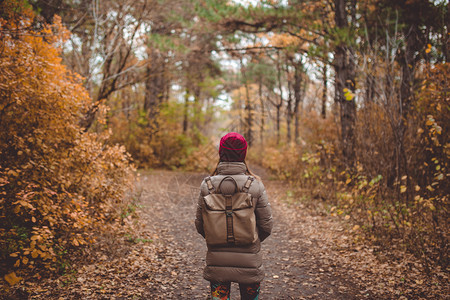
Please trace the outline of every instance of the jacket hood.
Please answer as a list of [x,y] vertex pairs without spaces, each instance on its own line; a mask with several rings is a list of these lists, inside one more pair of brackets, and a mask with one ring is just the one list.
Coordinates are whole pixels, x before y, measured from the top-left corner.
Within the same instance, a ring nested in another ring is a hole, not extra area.
[[246,166],[244,162],[220,162],[217,168],[218,173],[221,175],[231,175],[244,174],[247,170]]

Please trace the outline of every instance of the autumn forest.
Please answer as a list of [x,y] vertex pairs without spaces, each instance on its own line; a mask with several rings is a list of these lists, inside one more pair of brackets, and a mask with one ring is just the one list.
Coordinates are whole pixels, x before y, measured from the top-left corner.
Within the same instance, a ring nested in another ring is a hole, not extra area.
[[449,2],[444,0],[262,0],[1,0],[0,13],[0,299],[205,299],[208,291],[202,278],[204,242],[194,231],[195,201],[200,183],[217,166],[219,138],[229,132],[240,132],[249,144],[247,163],[264,179],[279,231],[290,232],[285,236],[276,231],[264,247],[268,261],[263,299],[447,299],[449,292],[449,160],[450,154],[449,37]]

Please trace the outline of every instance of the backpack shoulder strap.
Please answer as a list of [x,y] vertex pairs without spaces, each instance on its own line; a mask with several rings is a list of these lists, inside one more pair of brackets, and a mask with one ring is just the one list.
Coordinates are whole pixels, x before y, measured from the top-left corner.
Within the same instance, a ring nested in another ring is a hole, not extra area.
[[209,176],[205,178],[205,182],[206,182],[209,193],[211,194],[216,192],[216,190],[212,183],[211,178],[210,176]]
[[242,192],[248,193],[249,189],[251,185],[255,179],[254,177],[250,176],[249,175],[242,189]]

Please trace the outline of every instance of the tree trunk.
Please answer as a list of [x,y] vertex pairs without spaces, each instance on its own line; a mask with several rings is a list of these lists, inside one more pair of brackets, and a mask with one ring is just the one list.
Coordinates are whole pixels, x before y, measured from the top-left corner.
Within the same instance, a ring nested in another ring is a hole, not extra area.
[[401,113],[404,118],[409,111],[410,106],[412,99],[412,90],[414,77],[415,65],[415,51],[417,50],[415,45],[417,42],[417,34],[416,32],[418,29],[416,25],[412,25],[406,33],[406,48],[404,52],[404,56],[401,63],[402,67],[402,74],[400,91],[401,103]]
[[301,87],[302,83],[301,63],[295,65],[294,82],[293,88],[294,90],[294,99],[295,97],[294,106],[294,114],[295,122],[294,120],[295,126],[295,142],[299,144],[299,108],[302,101],[303,100]]
[[164,83],[163,81],[164,87],[164,95],[163,100],[162,98],[163,103],[168,103],[170,95],[171,82],[171,78],[169,76],[168,65],[166,60],[167,58],[164,59],[163,67],[164,71],[163,76]]
[[240,63],[241,65],[241,71],[243,78],[244,82],[245,94],[245,125],[246,139],[249,146],[251,146],[253,137],[252,134],[253,119],[252,116],[252,107],[251,102],[247,77],[246,71],[241,57]]
[[280,142],[280,113],[281,107],[282,106],[278,105],[276,107],[276,121],[277,137],[277,146]]
[[280,57],[279,52],[278,50],[277,64],[276,62],[277,72],[277,77],[279,90],[280,92],[279,103],[277,103],[276,108],[277,112],[276,121],[277,127],[276,125],[277,133],[277,146],[280,142],[280,112],[283,102],[283,96],[282,87],[281,76]]
[[[341,42],[336,46],[335,53],[335,59],[334,63],[335,71],[335,87],[337,94],[337,100],[340,105],[341,131],[342,150],[345,164],[353,170],[355,158],[355,133],[354,133],[356,118],[356,106],[354,98],[355,84],[355,70],[354,59],[352,53],[352,49],[343,42]],[[340,29],[344,29],[348,28],[346,4],[346,0],[335,0],[335,18],[336,26]]]
[[103,68],[103,79],[100,86],[99,91],[95,99],[94,103],[88,110],[83,117],[80,122],[80,126],[85,130],[83,131],[88,131],[92,125],[95,119],[97,113],[101,104],[106,101],[109,96],[112,92],[116,90],[117,81],[118,79],[118,75],[112,79],[105,79],[105,77],[112,73],[111,69],[112,63],[112,56],[105,61]]
[[[404,56],[401,62],[402,66],[402,74],[400,90],[400,98],[401,102],[400,109],[400,114],[401,118],[399,128],[397,144],[397,159],[398,163],[397,178],[404,174],[406,175],[406,185],[410,191],[411,189],[411,182],[409,176],[408,164],[404,144],[405,143],[404,138],[406,133],[408,116],[412,101],[413,95],[412,91],[414,83],[415,61],[415,53],[418,49],[419,40],[417,34],[418,30],[417,25],[414,24],[409,27],[405,33],[406,39],[406,46],[403,54]],[[406,195],[406,200],[409,201],[409,192]]]
[[193,124],[196,129],[199,129],[200,127],[200,115],[201,109],[200,100],[201,92],[201,88],[198,86],[199,82],[196,82],[193,92],[194,99],[193,108],[194,119],[193,120]]
[[292,139],[291,128],[293,114],[293,110],[292,103],[293,105],[292,85],[290,80],[289,79],[289,69],[288,60],[286,57],[286,75],[288,79],[287,81],[288,89],[288,99],[286,107],[286,116],[287,136],[287,142],[290,143]]
[[291,141],[291,126],[293,113],[292,104],[292,91],[291,84],[288,80],[288,91],[289,91],[288,95],[288,99],[286,112],[286,116],[287,136],[287,142],[290,143]]
[[185,100],[183,112],[183,134],[186,134],[188,129],[188,118],[189,104],[189,100],[190,92],[188,87],[187,89],[186,87],[184,100]]
[[165,69],[164,59],[155,49],[149,49],[148,52],[149,58],[149,62],[147,66],[146,73],[145,90],[144,109],[147,114],[148,120],[148,125],[151,131],[157,131],[159,126],[157,118],[159,113],[160,106],[164,99],[166,81],[164,77]]
[[262,79],[260,76],[259,81],[258,93],[259,95],[260,105],[261,109],[260,114],[260,142],[262,146],[264,142],[264,133],[265,115],[265,109],[264,102],[262,96]]
[[252,127],[253,123],[252,114],[252,107],[250,99],[248,83],[246,79],[245,82],[245,89],[246,97],[245,101],[246,119],[246,135],[247,141],[250,147],[252,144]]
[[322,102],[321,115],[323,119],[326,119],[326,105],[328,89],[327,88],[328,77],[327,74],[327,65],[328,64],[324,63],[323,70],[323,83],[322,98]]
[[148,119],[149,123],[149,127],[153,129],[157,127],[156,117],[158,109],[158,99],[156,95],[156,81],[151,74],[152,71],[150,67],[147,67],[147,73],[148,77],[145,83],[145,91],[144,106],[144,110],[147,114]]
[[294,118],[295,134],[295,143],[298,144],[299,144],[299,113],[298,109],[295,109],[294,112]]
[[374,76],[371,74],[367,74],[366,77],[366,92],[365,101],[371,103],[373,103],[375,99],[374,100],[375,95],[374,80]]
[[242,100],[241,89],[238,89],[238,101],[236,102],[235,103],[237,107],[236,106],[239,116],[239,122],[237,126],[237,130],[236,131],[241,133],[244,132],[245,126],[244,122],[245,112],[243,114],[242,105]]

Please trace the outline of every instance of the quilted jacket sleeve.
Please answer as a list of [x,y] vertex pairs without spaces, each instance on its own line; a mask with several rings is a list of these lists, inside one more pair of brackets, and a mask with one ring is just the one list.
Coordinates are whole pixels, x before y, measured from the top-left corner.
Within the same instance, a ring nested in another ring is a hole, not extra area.
[[204,229],[203,226],[202,209],[202,205],[203,197],[202,192],[204,184],[204,182],[202,182],[202,184],[200,188],[200,191],[197,203],[195,225],[198,233],[205,237]]
[[256,221],[259,233],[259,237],[262,242],[272,233],[273,223],[272,212],[271,208],[265,188],[262,182],[259,181],[260,187],[260,195],[257,202],[255,211],[256,217]]

